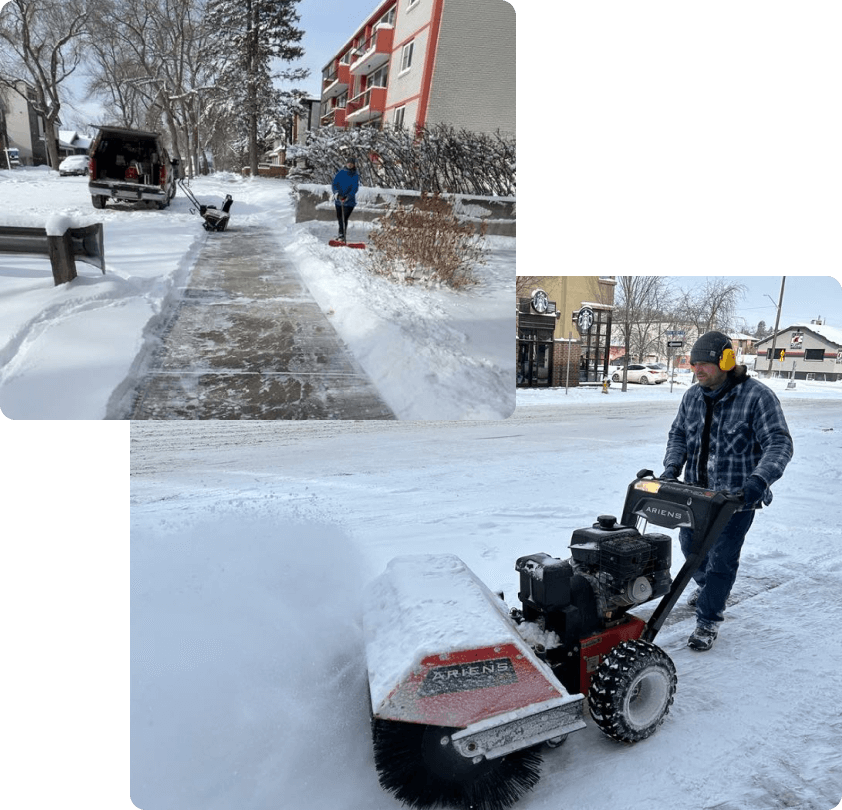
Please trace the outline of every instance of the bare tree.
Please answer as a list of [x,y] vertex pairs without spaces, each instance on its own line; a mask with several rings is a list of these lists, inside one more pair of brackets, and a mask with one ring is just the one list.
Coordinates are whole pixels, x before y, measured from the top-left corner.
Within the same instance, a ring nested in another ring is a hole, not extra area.
[[542,276],[526,276],[516,275],[516,290],[517,298],[527,298],[531,297],[533,291],[537,288],[541,287],[546,277]]
[[734,329],[737,305],[747,291],[745,286],[731,281],[723,277],[706,278],[702,285],[683,292],[677,309],[680,319],[693,326],[699,335],[712,330],[727,332]]
[[614,324],[624,341],[626,361],[626,366],[623,371],[622,391],[627,391],[627,366],[633,354],[642,359],[654,349],[659,350],[663,335],[664,322],[669,318],[664,314],[670,307],[670,281],[664,276],[619,276],[616,293],[617,303],[614,314]]
[[186,166],[191,174],[199,168],[205,98],[213,84],[208,65],[199,55],[206,42],[209,30],[201,0],[113,0],[113,10],[107,19],[100,19],[89,40],[96,72],[88,89],[104,98],[115,117],[126,126],[166,129],[174,157],[187,156]]
[[51,167],[56,169],[60,160],[57,141],[53,134],[60,123],[61,99],[61,86],[77,69],[83,59],[82,38],[96,9],[96,0],[9,0],[0,17],[0,84],[19,94],[33,106],[35,113],[43,118],[46,156]]

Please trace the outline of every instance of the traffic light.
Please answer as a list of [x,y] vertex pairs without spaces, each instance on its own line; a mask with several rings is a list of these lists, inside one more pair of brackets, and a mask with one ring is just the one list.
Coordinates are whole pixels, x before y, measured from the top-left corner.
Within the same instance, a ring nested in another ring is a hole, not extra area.
[[782,349],[779,357],[780,362],[783,362],[785,358],[785,350]]

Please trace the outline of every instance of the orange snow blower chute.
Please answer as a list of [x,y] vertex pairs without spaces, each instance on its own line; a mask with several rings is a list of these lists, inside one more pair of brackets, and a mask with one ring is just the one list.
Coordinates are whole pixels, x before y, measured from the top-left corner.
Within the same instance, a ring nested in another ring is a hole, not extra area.
[[[607,736],[632,743],[650,736],[664,720],[673,701],[677,681],[674,664],[652,641],[705,555],[742,501],[741,495],[709,491],[672,481],[657,481],[650,470],[642,470],[628,489],[621,520],[603,514],[592,526],[574,531],[570,544],[571,558],[562,560],[540,552],[517,559],[520,607],[511,609],[457,557],[447,554],[396,557],[367,590],[364,623],[375,763],[382,787],[408,806],[500,810],[514,804],[537,783],[540,775],[540,747],[560,745],[570,733],[585,727],[584,708],[586,697],[591,717]],[[674,581],[671,577],[671,536],[659,533],[642,534],[636,526],[642,521],[669,528],[693,527],[695,545]],[[661,601],[646,621],[629,613],[630,609],[660,597]]]

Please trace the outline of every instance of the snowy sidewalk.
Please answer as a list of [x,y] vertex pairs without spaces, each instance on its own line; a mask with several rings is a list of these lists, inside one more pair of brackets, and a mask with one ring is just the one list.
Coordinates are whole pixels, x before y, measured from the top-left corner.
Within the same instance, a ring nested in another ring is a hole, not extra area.
[[288,260],[273,231],[260,227],[243,227],[209,235],[187,285],[165,328],[162,347],[152,358],[139,379],[130,419],[391,419],[395,417],[313,299],[295,267]]

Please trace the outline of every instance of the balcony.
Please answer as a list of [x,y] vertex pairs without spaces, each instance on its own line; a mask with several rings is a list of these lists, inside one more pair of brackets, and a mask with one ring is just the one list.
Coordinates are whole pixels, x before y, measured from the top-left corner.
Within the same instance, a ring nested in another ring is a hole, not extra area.
[[347,90],[350,84],[350,65],[346,64],[340,63],[334,71],[328,76],[323,78],[322,98],[325,99],[337,97]]
[[348,123],[358,124],[367,122],[383,116],[386,104],[387,87],[372,87],[348,102],[346,119]]
[[340,108],[336,107],[320,117],[320,126],[334,126],[338,128],[343,128],[346,126],[347,112],[346,108]]
[[390,26],[381,26],[376,29],[368,40],[358,48],[350,65],[350,74],[355,75],[367,75],[389,61],[392,51],[394,28]]

